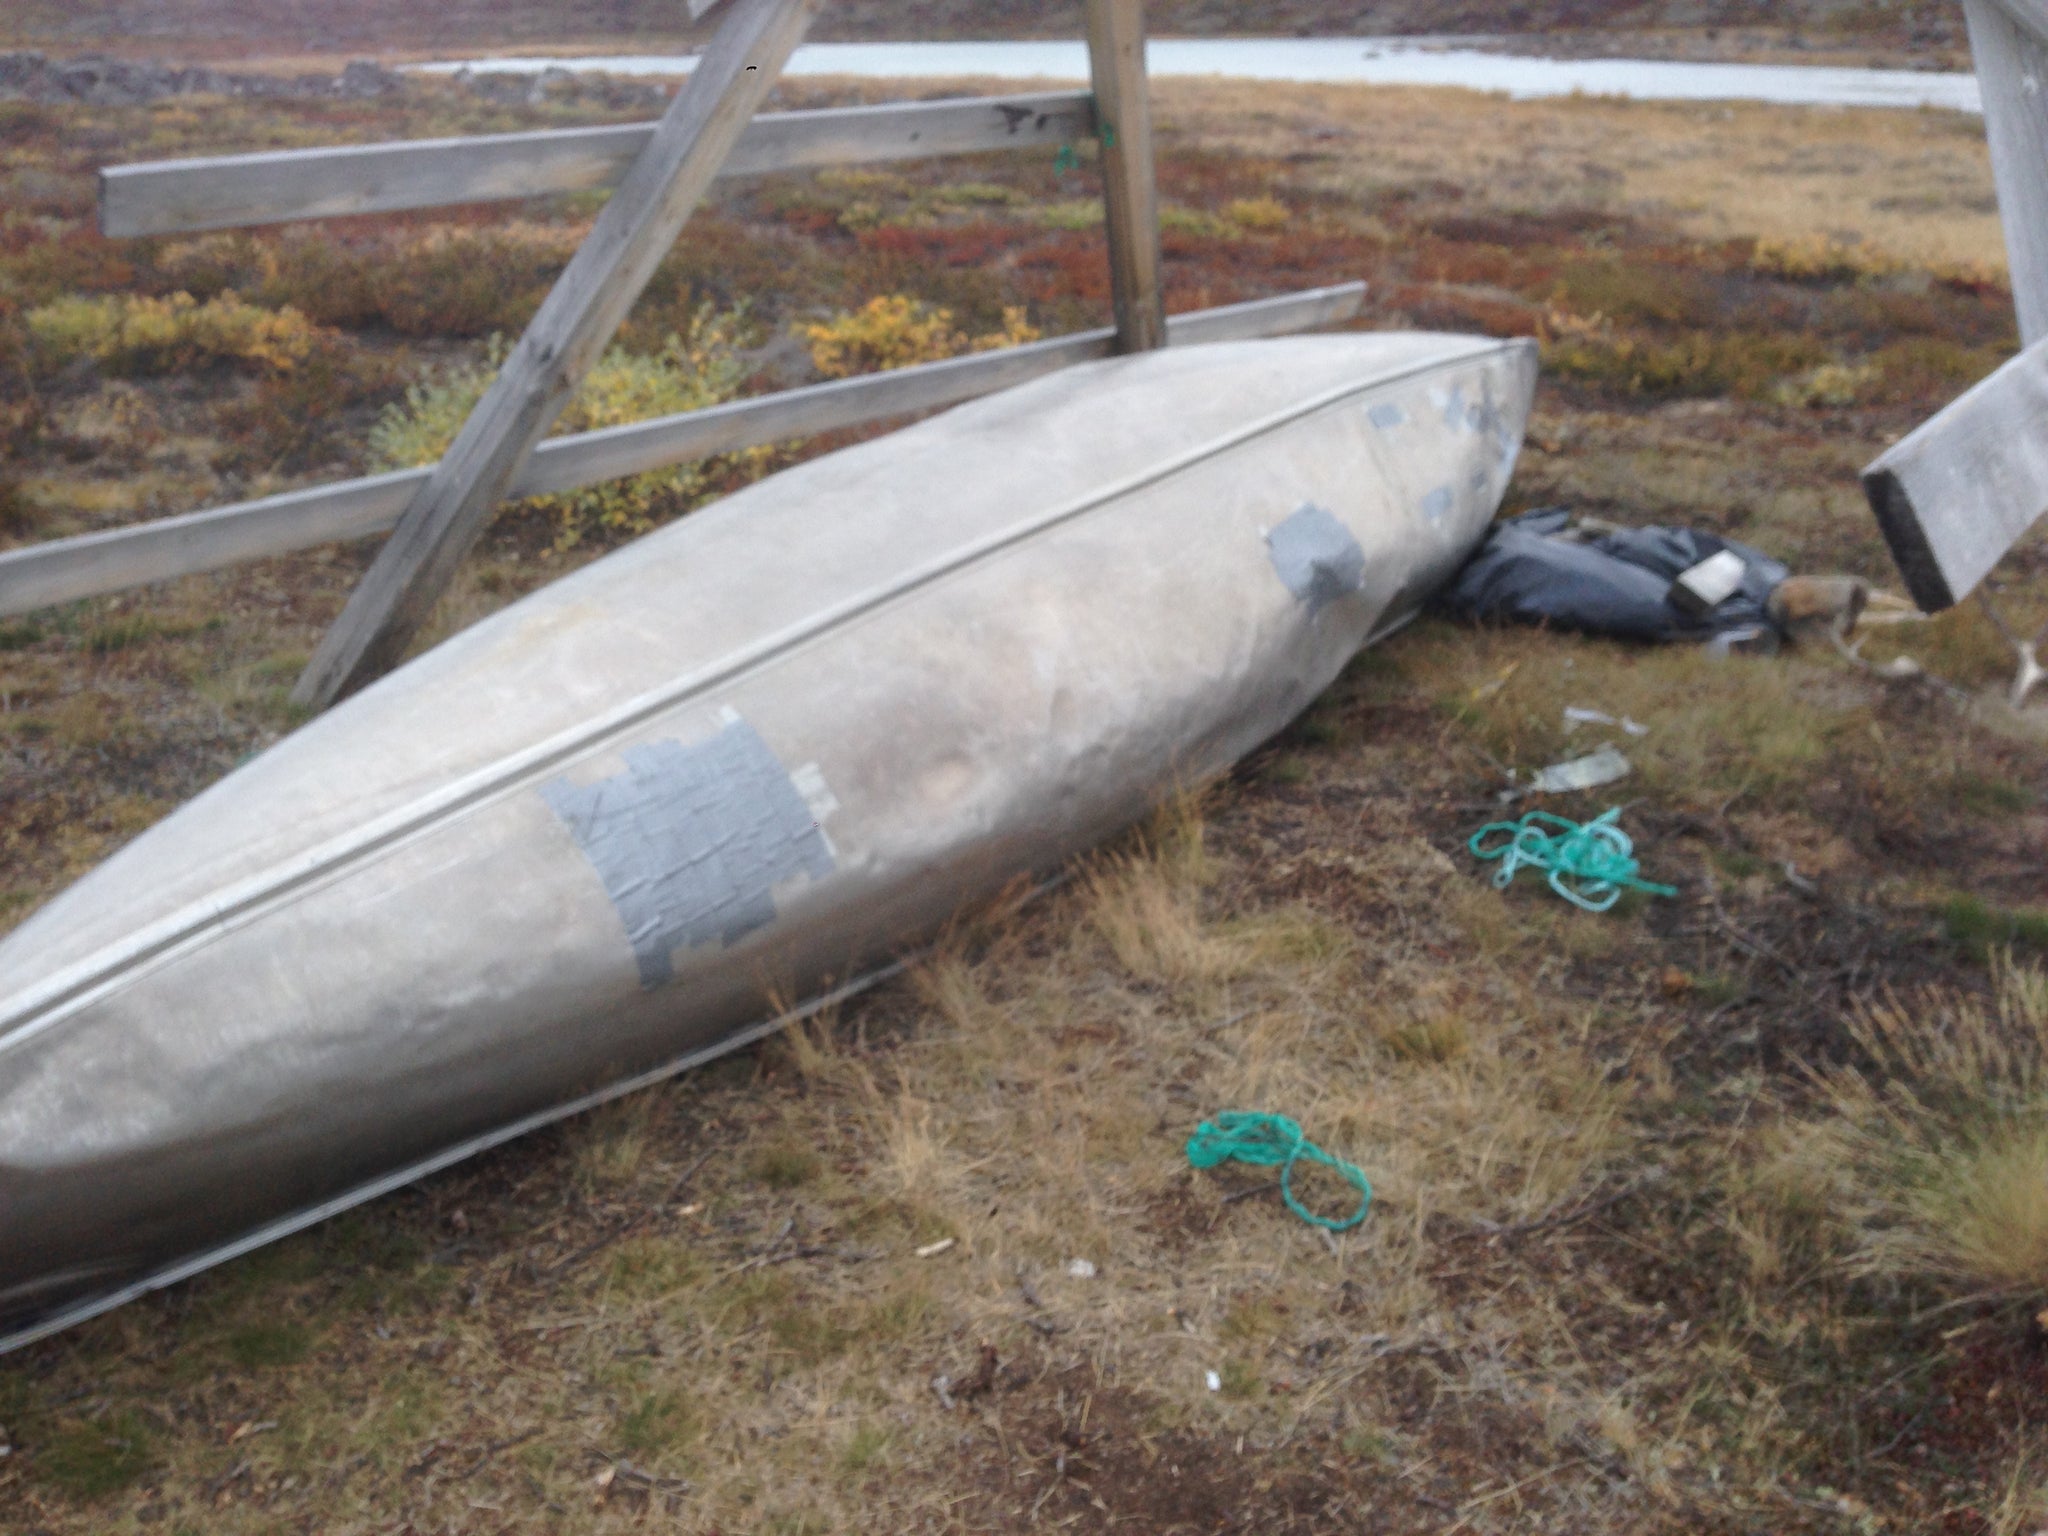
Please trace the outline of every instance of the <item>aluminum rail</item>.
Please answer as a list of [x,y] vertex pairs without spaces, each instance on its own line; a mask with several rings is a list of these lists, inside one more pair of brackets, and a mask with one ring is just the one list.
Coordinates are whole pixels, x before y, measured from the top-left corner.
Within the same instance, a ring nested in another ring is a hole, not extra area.
[[[655,123],[648,123],[243,154],[114,166],[99,171],[99,227],[108,237],[170,234],[528,197],[613,186],[653,136]],[[1066,91],[757,115],[743,132],[720,177],[1053,145],[1093,137],[1096,116],[1090,92]]]
[[[513,498],[564,492],[701,458],[948,406],[1112,353],[1116,333],[1102,329],[890,372],[835,381],[632,424],[543,441],[511,488]],[[0,617],[390,530],[432,470],[429,466],[301,489],[260,499],[0,552]],[[1363,303],[1365,283],[1355,282],[1168,317],[1168,344],[1182,345],[1283,335],[1338,324],[1355,316]]]

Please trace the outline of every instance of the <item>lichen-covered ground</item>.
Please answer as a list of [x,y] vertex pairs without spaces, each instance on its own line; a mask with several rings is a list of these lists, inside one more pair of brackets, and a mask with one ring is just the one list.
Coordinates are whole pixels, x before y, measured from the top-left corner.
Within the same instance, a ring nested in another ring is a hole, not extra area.
[[[1997,704],[2010,659],[1974,606],[1870,643],[1920,658],[1939,683],[1886,683],[1822,650],[1747,660],[1423,622],[1366,655],[1298,725],[1240,771],[1025,908],[965,921],[898,981],[765,1046],[503,1150],[0,1362],[0,1529],[24,1531],[1128,1531],[2031,1532],[2046,1521],[2048,1071],[2048,755],[2040,722]],[[1453,93],[1162,83],[1158,91],[1170,306],[1184,309],[1358,276],[1374,285],[1363,321],[1540,336],[1547,375],[1511,502],[1717,528],[1808,568],[1894,580],[1854,476],[1881,447],[1997,363],[2015,345],[1979,123],[1949,116],[1496,100]],[[93,165],[203,151],[599,120],[593,100],[515,109],[419,84],[395,102],[0,108],[0,535],[23,543],[361,470],[378,414],[523,323],[591,214],[587,199],[181,241],[103,242],[88,227]],[[8,923],[294,722],[285,691],[370,552],[351,546],[0,624],[0,900]],[[665,264],[621,341],[638,358],[739,304],[747,388],[802,379],[814,362],[794,330],[893,293],[947,307],[959,337],[1101,323],[1108,298],[1092,171],[1046,154],[727,183]],[[1534,886],[1497,893],[1463,847],[1506,775],[1594,745],[1569,704],[1642,721],[1626,783],[1554,807],[1584,817],[1619,802],[1651,874],[1681,893],[1581,915]],[[1200,1118],[1233,1106],[1284,1110],[1372,1175],[1379,1197],[1365,1226],[1331,1241],[1289,1216],[1258,1173],[1192,1173],[1181,1147]],[[442,633],[617,542],[601,512],[526,507],[504,515],[440,615]],[[2010,560],[2004,600],[2020,622],[2048,617],[2048,561],[2036,543]],[[655,517],[770,466],[750,459],[653,497]],[[790,106],[854,98],[822,85],[784,92]],[[211,321],[165,321],[183,292]]]

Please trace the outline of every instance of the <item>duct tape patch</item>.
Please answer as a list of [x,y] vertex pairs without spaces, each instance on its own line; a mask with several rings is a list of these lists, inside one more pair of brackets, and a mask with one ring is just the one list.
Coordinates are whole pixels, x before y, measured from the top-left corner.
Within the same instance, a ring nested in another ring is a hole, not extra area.
[[627,748],[621,773],[583,786],[559,778],[543,786],[540,794],[568,827],[599,876],[624,925],[646,989],[672,980],[674,952],[716,942],[728,945],[775,920],[774,887],[801,876],[816,880],[833,872],[834,856],[805,793],[753,728],[733,714],[716,735],[688,747],[672,739]]
[[1312,503],[1307,503],[1265,535],[1273,567],[1290,592],[1314,612],[1332,601],[1360,590],[1365,580],[1365,554],[1351,530],[1331,512]]

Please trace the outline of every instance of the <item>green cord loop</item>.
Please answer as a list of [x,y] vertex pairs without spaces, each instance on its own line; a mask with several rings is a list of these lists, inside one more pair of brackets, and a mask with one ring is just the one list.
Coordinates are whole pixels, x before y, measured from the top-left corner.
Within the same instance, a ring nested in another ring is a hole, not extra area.
[[[1676,888],[1641,880],[1630,838],[1618,827],[1619,806],[1584,825],[1541,811],[1527,813],[1519,822],[1497,822],[1481,828],[1468,841],[1469,850],[1482,861],[1501,861],[1492,883],[1505,890],[1523,866],[1545,869],[1552,890],[1587,911],[1604,912],[1613,907],[1627,888],[1675,898]],[[1498,835],[1503,839],[1489,845],[1487,840]]]
[[[1372,1199],[1372,1187],[1361,1170],[1308,1141],[1301,1127],[1287,1116],[1260,1112],[1226,1112],[1200,1124],[1185,1147],[1190,1164],[1203,1170],[1232,1159],[1256,1166],[1281,1166],[1280,1188],[1288,1208],[1302,1220],[1334,1232],[1346,1231],[1364,1221]],[[1361,1192],[1358,1210],[1346,1219],[1337,1220],[1311,1213],[1296,1198],[1291,1187],[1291,1173],[1297,1161],[1304,1159],[1331,1167]]]

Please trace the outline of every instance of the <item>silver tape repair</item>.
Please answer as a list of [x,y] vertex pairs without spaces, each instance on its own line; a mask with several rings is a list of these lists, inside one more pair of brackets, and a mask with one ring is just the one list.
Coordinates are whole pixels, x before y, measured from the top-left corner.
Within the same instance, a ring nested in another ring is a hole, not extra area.
[[1331,512],[1312,503],[1307,503],[1266,535],[1271,560],[1277,574],[1290,591],[1314,612],[1329,602],[1362,589],[1364,583],[1366,555],[1350,529]]
[[621,773],[583,786],[559,778],[541,787],[541,794],[568,827],[600,878],[626,929],[645,988],[671,980],[674,951],[714,942],[729,944],[775,920],[774,887],[798,876],[820,879],[834,870],[833,853],[804,794],[753,727],[731,715],[718,734],[688,747],[677,741],[658,741],[627,748]]

